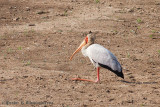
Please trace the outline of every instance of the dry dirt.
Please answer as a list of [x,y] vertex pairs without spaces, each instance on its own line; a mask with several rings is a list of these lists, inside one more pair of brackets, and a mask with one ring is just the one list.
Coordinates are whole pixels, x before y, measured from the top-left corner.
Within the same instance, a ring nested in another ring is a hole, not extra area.
[[[135,106],[142,107],[140,106],[156,107],[160,106],[160,0],[0,0],[0,106],[3,107],[7,106],[12,107],[30,106],[34,107],[38,106],[45,107],[100,107]],[[88,58],[84,58],[82,54],[80,53],[75,56],[71,62],[69,58],[90,30],[97,33],[96,36],[96,42],[104,46],[116,55],[123,68],[125,79],[123,80],[106,69],[101,69],[100,74],[101,81],[98,83],[94,83],[79,81],[72,81],[71,78],[78,77],[95,80],[96,78],[96,72],[93,66],[90,62]]]

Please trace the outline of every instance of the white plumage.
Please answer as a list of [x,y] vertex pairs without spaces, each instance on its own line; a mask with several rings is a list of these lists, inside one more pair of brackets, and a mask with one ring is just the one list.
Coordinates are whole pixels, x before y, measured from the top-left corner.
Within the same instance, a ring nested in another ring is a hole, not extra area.
[[81,50],[82,54],[86,57],[86,56],[89,57],[90,60],[97,69],[97,80],[95,81],[85,79],[75,78],[71,80],[81,80],[85,81],[98,82],[99,80],[99,73],[100,67],[106,68],[107,69],[111,71],[117,75],[118,76],[122,78],[124,78],[123,71],[122,73],[122,68],[120,64],[114,54],[112,54],[109,50],[98,44],[94,44],[95,38],[95,36],[90,33],[86,37],[75,52],[73,54],[70,58],[70,60],[72,59],[75,54]]
[[86,49],[81,48],[83,49],[81,50],[83,55],[86,56],[88,56],[90,60],[94,65],[96,68],[100,66],[98,63],[105,65],[111,68],[112,70],[120,72],[122,71],[121,65],[120,64],[117,60],[117,59],[109,50],[98,44],[93,44],[91,45]]

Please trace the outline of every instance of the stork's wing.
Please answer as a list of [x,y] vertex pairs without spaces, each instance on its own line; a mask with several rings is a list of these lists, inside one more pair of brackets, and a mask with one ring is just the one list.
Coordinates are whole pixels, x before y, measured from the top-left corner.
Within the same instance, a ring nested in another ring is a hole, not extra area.
[[112,71],[121,72],[122,72],[122,69],[120,64],[117,59],[109,50],[98,44],[94,44],[90,45],[87,49],[87,56],[88,56],[91,61],[92,59],[95,63],[99,64],[99,66],[106,68]]

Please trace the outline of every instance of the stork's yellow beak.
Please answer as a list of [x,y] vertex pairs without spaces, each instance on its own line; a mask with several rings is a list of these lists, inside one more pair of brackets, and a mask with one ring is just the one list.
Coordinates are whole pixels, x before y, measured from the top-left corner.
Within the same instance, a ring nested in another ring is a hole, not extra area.
[[81,50],[84,45],[85,47],[86,43],[84,39],[83,41],[80,45],[72,55],[70,58],[71,61],[73,57],[73,56]]

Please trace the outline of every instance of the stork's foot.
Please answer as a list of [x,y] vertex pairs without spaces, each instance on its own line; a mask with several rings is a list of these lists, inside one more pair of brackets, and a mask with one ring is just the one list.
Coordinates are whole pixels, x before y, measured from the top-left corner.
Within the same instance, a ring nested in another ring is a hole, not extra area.
[[86,79],[76,78],[72,78],[72,80],[76,80],[77,82],[77,80],[82,81],[94,82],[95,83],[99,82],[100,78],[99,80],[99,72],[100,68],[98,66],[97,71],[97,80],[95,81],[90,80]]
[[77,80],[81,81],[85,81],[97,83],[99,80],[98,79],[95,81],[90,80],[86,79],[76,78],[72,78],[72,80],[78,81]]

